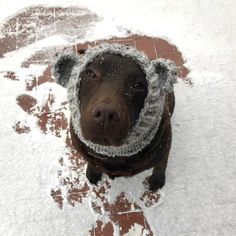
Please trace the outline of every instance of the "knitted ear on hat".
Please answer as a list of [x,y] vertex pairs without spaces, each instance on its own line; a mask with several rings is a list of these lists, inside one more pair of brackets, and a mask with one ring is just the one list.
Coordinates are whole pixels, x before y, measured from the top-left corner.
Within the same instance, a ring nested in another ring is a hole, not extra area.
[[163,94],[166,94],[172,92],[173,88],[173,84],[176,83],[177,79],[177,70],[176,66],[173,61],[164,59],[156,59],[151,62],[154,67],[156,72],[159,76],[160,82],[159,80],[160,85],[159,85]]
[[75,55],[69,54],[67,55],[62,55],[58,57],[53,67],[53,74],[57,83],[64,87],[66,87],[70,78],[71,72],[74,66],[78,63],[78,59]]

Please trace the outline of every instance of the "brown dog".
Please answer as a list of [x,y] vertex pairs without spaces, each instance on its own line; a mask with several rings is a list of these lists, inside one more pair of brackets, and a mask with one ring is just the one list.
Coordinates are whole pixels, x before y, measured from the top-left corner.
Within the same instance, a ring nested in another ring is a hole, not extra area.
[[[124,143],[126,138],[132,129],[143,107],[148,91],[148,85],[146,79],[146,75],[141,67],[132,58],[106,53],[105,54],[95,57],[93,61],[87,64],[80,75],[79,95],[80,125],[83,137],[95,144],[102,145],[108,147],[118,147]],[[154,191],[162,187],[165,183],[165,173],[169,152],[171,145],[171,124],[170,119],[174,109],[174,93],[172,92],[165,95],[164,106],[159,126],[152,140],[147,146],[137,153],[129,156],[122,156],[114,158],[98,153],[81,141],[76,132],[72,121],[70,127],[71,136],[73,144],[77,150],[81,153],[88,163],[86,175],[91,183],[96,184],[104,172],[112,178],[120,176],[131,176],[150,168],[155,167],[149,180],[150,184],[150,190]],[[70,71],[76,61],[70,63],[64,57],[64,60],[57,62],[58,68],[63,68]],[[159,66],[156,70],[158,74],[162,74],[166,73],[166,68]],[[61,72],[57,69],[57,77]]]

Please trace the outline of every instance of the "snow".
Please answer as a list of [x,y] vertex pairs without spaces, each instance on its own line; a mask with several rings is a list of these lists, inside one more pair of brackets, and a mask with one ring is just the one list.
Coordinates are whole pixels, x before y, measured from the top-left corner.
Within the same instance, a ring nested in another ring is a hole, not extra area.
[[140,225],[135,223],[130,229],[129,232],[124,234],[124,236],[147,236],[149,235],[147,231],[146,233],[145,229],[144,231],[141,225],[140,227]]
[[[104,18],[87,34],[85,40],[93,40],[101,38],[107,38],[112,35],[124,35],[126,29],[136,33],[165,38],[178,46],[187,61],[186,65],[191,71],[190,76],[194,84],[191,88],[180,81],[175,87],[176,101],[176,108],[172,119],[173,133],[173,139],[167,172],[167,178],[166,185],[162,193],[162,204],[155,207],[145,208],[143,201],[138,202],[145,210],[145,215],[152,228],[157,235],[236,235],[236,161],[235,157],[236,149],[236,111],[235,107],[236,95],[235,69],[236,47],[236,4],[234,0],[199,1],[175,0],[119,1],[115,2],[107,1],[83,0],[79,1],[37,1],[29,0],[20,2],[1,0],[0,21],[16,13],[21,9],[35,4],[65,6],[73,5],[86,6]],[[45,135],[35,127],[30,133],[18,135],[12,128],[17,116],[30,122],[35,122],[16,103],[15,98],[24,91],[24,77],[33,72],[39,76],[45,68],[20,68],[21,62],[28,58],[32,53],[56,42],[60,45],[67,44],[66,39],[61,36],[57,35],[10,53],[0,60],[0,95],[1,99],[0,106],[0,146],[1,150],[0,159],[0,215],[1,219],[0,230],[0,235],[86,235],[94,221],[94,213],[88,210],[90,206],[89,198],[74,208],[66,204],[60,210],[49,195],[51,187],[60,183],[55,182],[55,176],[58,170],[58,162],[57,158],[66,152],[63,140],[52,135]],[[125,191],[131,199],[141,195],[143,188],[141,180],[149,174],[145,172],[130,179],[120,178],[113,181],[107,195],[112,203],[121,191]],[[13,81],[4,79],[1,73],[7,70],[14,71],[19,74],[19,81]],[[42,107],[45,102],[42,91],[50,89],[50,85],[46,84],[37,91],[32,91],[31,95],[37,92]],[[142,230],[139,225],[135,225],[126,235],[140,235]],[[59,89],[53,92],[63,95],[55,106],[55,110],[59,103],[65,99],[65,93]],[[63,174],[72,179],[76,177],[76,173],[67,172],[66,165]]]

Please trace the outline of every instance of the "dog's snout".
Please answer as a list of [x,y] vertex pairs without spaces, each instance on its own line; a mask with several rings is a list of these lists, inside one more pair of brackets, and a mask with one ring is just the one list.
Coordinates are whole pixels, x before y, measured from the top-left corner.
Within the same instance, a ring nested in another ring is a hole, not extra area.
[[92,112],[93,120],[99,125],[103,125],[104,127],[105,128],[109,126],[111,126],[119,122],[120,118],[120,114],[118,110],[111,104],[105,103],[101,103],[96,105]]

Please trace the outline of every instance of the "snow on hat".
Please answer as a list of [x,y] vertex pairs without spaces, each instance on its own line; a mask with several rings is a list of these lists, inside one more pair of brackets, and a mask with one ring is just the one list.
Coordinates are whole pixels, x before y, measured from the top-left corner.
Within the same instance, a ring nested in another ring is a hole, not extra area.
[[[176,80],[176,67],[172,61],[163,59],[156,59],[151,61],[145,54],[137,50],[136,48],[119,44],[103,44],[87,49],[83,55],[61,55],[56,61],[53,68],[53,73],[57,82],[68,89],[68,97],[70,104],[71,118],[74,129],[79,139],[87,146],[97,153],[100,154],[111,157],[131,156],[143,150],[153,139],[158,129],[161,119],[164,107],[165,99],[165,95],[173,90],[173,84]],[[90,63],[97,57],[108,53],[132,58],[142,69],[146,75],[148,90],[144,103],[144,105],[137,120],[132,128],[123,144],[119,146],[107,146],[96,144],[84,138],[81,131],[80,118],[80,108],[79,93],[81,77],[81,74],[89,63]]]

